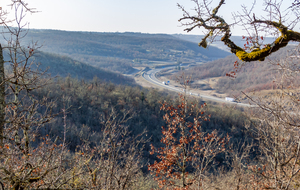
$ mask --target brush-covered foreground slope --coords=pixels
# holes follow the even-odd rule
[[[25,44],[34,41],[38,41],[38,43],[43,45],[41,50],[46,52],[60,54],[69,56],[73,59],[90,64],[91,65],[104,68],[123,73],[129,73],[133,66],[138,66],[142,64],[151,64],[152,61],[177,62],[182,62],[186,61],[191,62],[199,62],[208,61],[220,58],[226,57],[229,53],[214,47],[207,49],[199,48],[198,44],[177,38],[171,35],[161,34],[125,33],[110,33],[88,32],[76,32],[53,30],[35,30],[33,29],[28,31],[27,35],[23,41]]]
[[[160,107],[164,101],[176,106],[179,102],[178,96],[164,92],[159,92],[154,89],[147,89],[137,86],[117,85],[96,79],[88,81],[74,79],[70,77],[65,78],[57,78],[55,82],[33,92],[35,97],[41,98],[45,97],[49,100],[56,100],[57,107],[53,108],[53,113],[61,112],[65,105],[69,107],[67,114],[66,122],[68,126],[67,143],[70,149],[74,150],[77,146],[82,144],[85,139],[90,139],[91,142],[96,144],[101,137],[104,123],[103,120],[109,118],[112,109],[116,111],[117,120],[122,118],[129,110],[129,120],[121,125],[127,125],[132,136],[139,135],[144,129],[148,129],[145,138],[150,140],[144,151],[145,160],[153,162],[155,157],[149,154],[151,144],[158,147],[160,144],[162,126],[167,126],[163,118],[165,113]],[[241,112],[227,107],[215,107],[209,105],[206,114],[211,115],[210,120],[201,122],[203,131],[209,132],[217,130],[219,134],[224,136],[228,133],[231,137],[232,142],[238,142],[246,135],[244,125],[245,118]],[[57,116],[54,121],[41,131],[42,135],[48,134],[54,137],[58,136],[62,137],[64,124],[63,117]],[[195,100],[191,99],[196,105],[199,104]]]

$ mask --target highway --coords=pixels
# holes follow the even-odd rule
[[[174,86],[168,85],[164,85],[161,80],[160,82],[156,77],[155,74],[163,69],[151,69],[148,71],[146,71],[142,73],[142,77],[149,82],[167,89],[172,91],[184,93],[182,88],[178,88]],[[252,107],[253,105],[242,103],[233,102],[227,101],[223,98],[219,98],[214,96],[207,95],[194,93],[193,92],[189,92],[188,94],[195,97],[204,99],[205,100],[213,101],[214,102],[230,104],[238,106],[247,107]],[[165,69],[167,68],[162,68]]]

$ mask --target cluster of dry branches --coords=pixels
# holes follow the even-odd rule
[[[66,136],[68,129],[66,121],[67,110],[63,108],[64,131],[62,139],[57,137],[41,136],[40,130],[53,120],[59,113],[54,114],[52,110],[55,106],[55,101],[50,101],[45,98],[35,97],[31,92],[48,84],[51,79],[45,76],[45,71],[40,70],[33,57],[39,47],[34,43],[24,46],[20,43],[27,33],[26,26],[23,21],[26,12],[36,12],[21,0],[12,0],[11,8],[15,16],[14,20],[7,20],[8,13],[1,9],[0,16],[1,23],[4,27],[3,36],[7,43],[2,47],[0,46],[0,148],[0,188],[17,190],[28,189],[60,189],[64,188],[91,189],[132,189],[138,186],[135,182],[141,174],[142,163],[141,158],[146,141],[142,137],[144,133],[134,137],[129,132],[126,122],[131,118],[128,111],[121,117],[112,109],[109,115],[102,118],[102,124],[103,132],[101,138],[96,142],[87,141],[74,153],[69,152],[67,147]],[[4,61],[3,54],[5,50],[9,57]],[[81,140],[89,140],[83,136]],[[16,22],[14,27],[9,26]],[[4,63],[7,67],[4,71]]]
[[[212,1],[204,0],[192,0],[195,4],[194,11],[192,12],[187,11],[183,6],[178,4],[178,6],[183,12],[183,17],[178,20],[187,28],[184,30],[188,32],[198,28],[204,29],[206,35],[198,45],[207,48],[207,39],[209,38],[213,41],[217,35],[223,36],[221,39],[224,43],[240,60],[248,62],[258,60],[262,61],[272,53],[287,45],[291,41],[300,41],[300,33],[294,30],[293,29],[299,21],[298,13],[298,9],[288,9],[283,15],[282,5],[284,1],[265,1],[265,6],[264,10],[267,15],[256,16],[252,8],[256,5],[256,0],[251,8],[244,6],[241,7],[242,12],[237,12],[233,14],[234,22],[230,23],[224,19],[222,15],[218,15],[219,10],[224,6],[226,0],[219,0],[217,7],[211,7]],[[252,40],[253,47],[247,51],[243,48],[236,45],[234,42],[230,40],[231,30],[235,25],[242,25]],[[273,29],[279,34],[275,41],[270,44],[262,44],[259,40],[261,36],[265,36]],[[287,15],[291,16],[291,13],[296,15],[294,17],[287,19]],[[261,32],[265,33],[262,35]]]
[[[263,63],[272,65],[277,68],[277,74],[274,78],[274,84],[278,88],[269,95],[261,97],[253,96],[244,93],[251,103],[256,105],[249,113],[251,124],[249,124],[249,132],[254,140],[252,145],[243,144],[242,149],[238,148],[238,151],[228,152],[231,162],[232,173],[234,177],[229,177],[227,172],[218,176],[224,180],[216,179],[211,181],[210,186],[216,188],[256,189],[299,189],[300,165],[299,145],[300,141],[299,130],[300,125],[299,120],[299,105],[300,97],[298,92],[299,86],[298,80],[299,76],[299,50],[297,46],[294,51],[288,52],[286,57],[279,60],[274,60]],[[183,17],[179,20],[188,32],[197,28],[202,28],[206,33],[199,45],[206,48],[208,38],[213,43],[218,35],[222,37],[221,39],[228,48],[242,61],[249,62],[258,60],[262,61],[271,54],[284,47],[291,41],[300,42],[300,33],[294,30],[299,22],[299,1],[295,0],[291,6],[285,7],[283,6],[286,2],[282,0],[272,0],[264,1],[264,9],[265,15],[256,15],[254,9],[258,1],[254,1],[251,7],[241,6],[241,11],[233,12],[233,23],[224,20],[222,15],[218,14],[221,8],[225,7],[225,0],[219,0],[216,6],[210,6],[217,1],[199,0],[192,0],[195,5],[193,12],[188,11],[182,5],[178,5],[183,12]],[[246,47],[240,47],[230,40],[232,28],[238,25],[243,26],[248,35]],[[272,44],[263,44],[265,35],[277,36]],[[251,150],[255,152],[256,157],[251,156]]]

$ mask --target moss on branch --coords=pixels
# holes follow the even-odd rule
[[[246,62],[257,61],[257,60],[262,61],[268,56],[272,53],[287,45],[289,41],[296,41],[300,42],[300,33],[290,30],[286,30],[288,29],[280,24],[274,25],[277,23],[272,22],[272,26],[276,26],[277,29],[281,32],[281,36],[280,36],[271,44],[267,44],[264,48],[260,49],[255,49],[250,52],[246,52],[245,50],[238,46],[233,43],[229,38],[229,36],[227,32],[221,39],[224,43],[226,45],[230,48],[232,53],[233,53],[241,60]]]

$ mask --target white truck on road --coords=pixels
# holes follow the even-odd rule
[[[225,97],[225,101],[234,102],[235,102],[235,99],[230,97]]]

